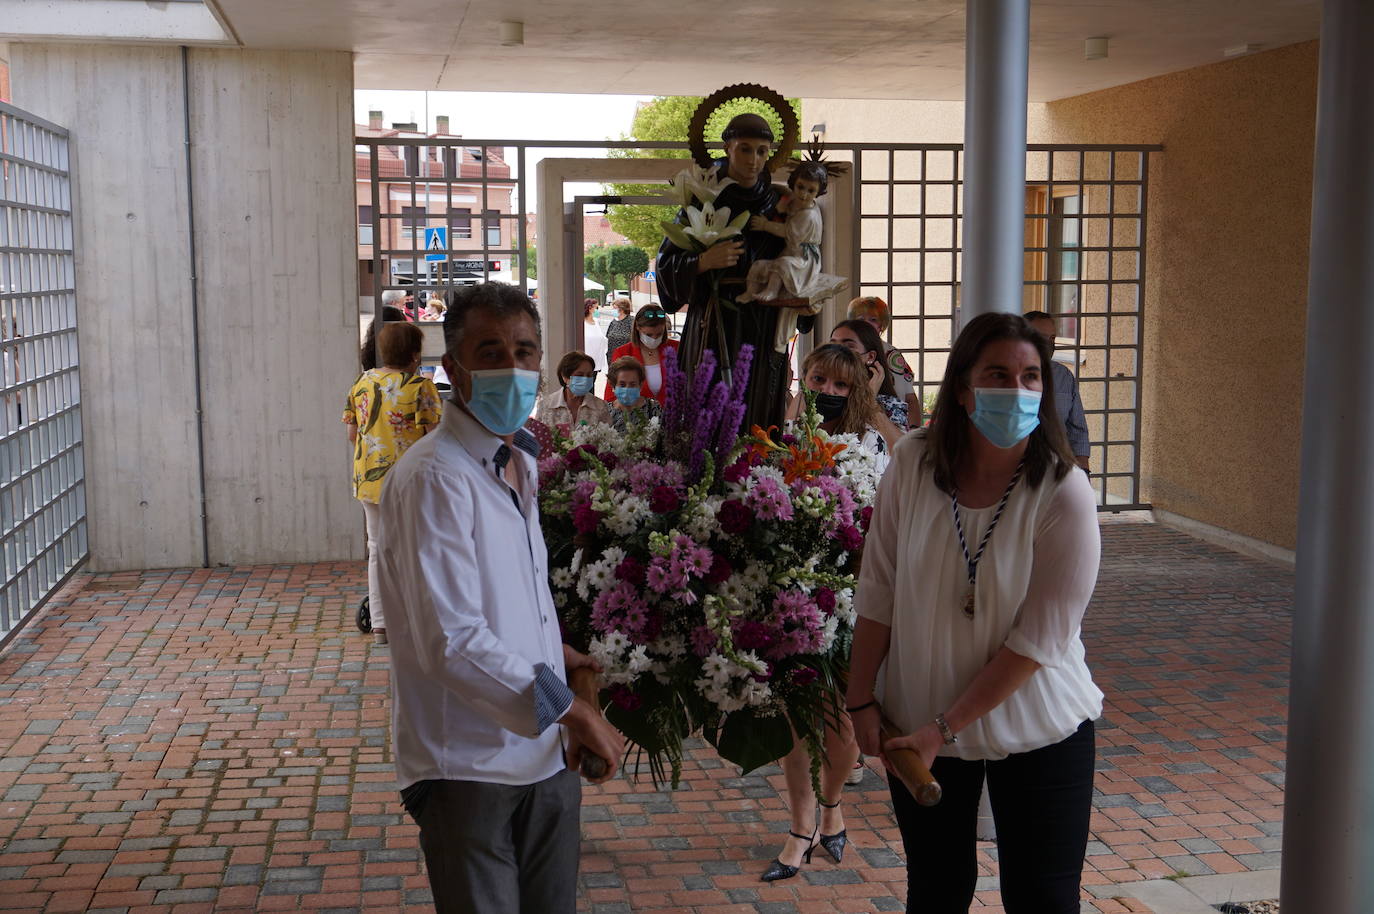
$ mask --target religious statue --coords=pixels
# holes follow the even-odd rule
[[[749,344],[755,349],[747,386],[744,428],[781,424],[789,379],[787,352],[775,347],[782,320],[792,332],[791,315],[784,321],[786,309],[738,300],[747,289],[747,277],[756,262],[774,260],[785,253],[784,233],[759,228],[755,216],[770,222],[777,214],[780,196],[768,169],[786,161],[796,137],[796,116],[782,97],[758,86],[739,86],[724,90],[703,101],[692,121],[694,134],[722,96],[735,97],[746,95],[768,101],[783,120],[790,133],[775,150],[775,137],[766,119],[754,113],[735,116],[721,134],[726,156],[713,160],[706,154],[704,139],[696,134],[691,137],[699,170],[685,172],[674,182],[684,204],[673,223],[663,223],[668,236],[659,249],[656,266],[659,294],[665,310],[673,313],[688,307],[680,352],[683,363],[691,370],[706,349],[713,350],[726,378],[741,345]],[[809,332],[815,318],[803,313],[795,318],[795,330]],[[692,197],[702,202],[699,208],[692,205]]]

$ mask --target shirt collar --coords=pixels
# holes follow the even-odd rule
[[[504,441],[489,430],[463,409],[455,399],[450,398],[442,410],[441,427],[454,436],[469,454],[485,466],[490,461]],[[523,451],[533,459],[539,459],[541,449],[535,436],[523,427],[514,432],[512,444],[515,449]]]

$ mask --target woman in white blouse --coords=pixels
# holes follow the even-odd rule
[[[847,702],[860,747],[870,755],[905,747],[917,751],[945,790],[934,807],[919,807],[897,779],[888,779],[908,861],[908,912],[967,912],[976,884],[975,829],[981,787],[986,773],[997,833],[1001,893],[1007,914],[1078,912],[1081,870],[1088,836],[1094,765],[1094,719],[1101,714],[1102,697],[1085,664],[1080,625],[1095,585],[1100,555],[1095,494],[1067,446],[1055,412],[1047,344],[1019,315],[987,314],[971,320],[954,344],[929,427],[903,438],[880,485],[862,566]],[[882,742],[879,708],[905,736]]]

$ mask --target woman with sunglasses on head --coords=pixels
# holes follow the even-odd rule
[[[678,343],[668,337],[666,312],[658,305],[651,304],[642,307],[635,316],[632,340],[611,353],[611,364],[626,356],[633,358],[643,366],[645,376],[641,391],[644,397],[654,399],[662,406],[666,393],[666,385],[662,365],[662,353],[668,349],[677,349]],[[613,389],[615,379],[608,375],[604,398],[609,402],[617,399]]]
[[[559,388],[541,397],[536,406],[535,417],[545,425],[567,429],[580,424],[608,423],[610,419],[608,406],[592,393],[597,373],[590,355],[579,351],[570,351],[561,358],[556,369]]]
[[[1087,668],[1080,629],[1097,577],[1100,551],[1095,492],[1067,446],[1055,409],[1048,343],[1018,315],[992,313],[971,319],[953,345],[929,427],[904,436],[880,485],[864,552],[846,702],[859,745],[868,755],[907,749],[917,752],[944,790],[936,806],[920,807],[897,778],[888,779],[907,858],[909,912],[966,913],[977,885],[976,821],[985,776],[996,826],[1001,897],[1007,914],[1076,914],[1092,804],[1095,718],[1101,714],[1103,697]],[[883,740],[880,717],[889,718],[904,736]]]

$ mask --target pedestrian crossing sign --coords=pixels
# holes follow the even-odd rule
[[[439,227],[428,228],[424,229],[425,257],[425,262],[444,262],[448,260],[447,249],[447,227]]]

